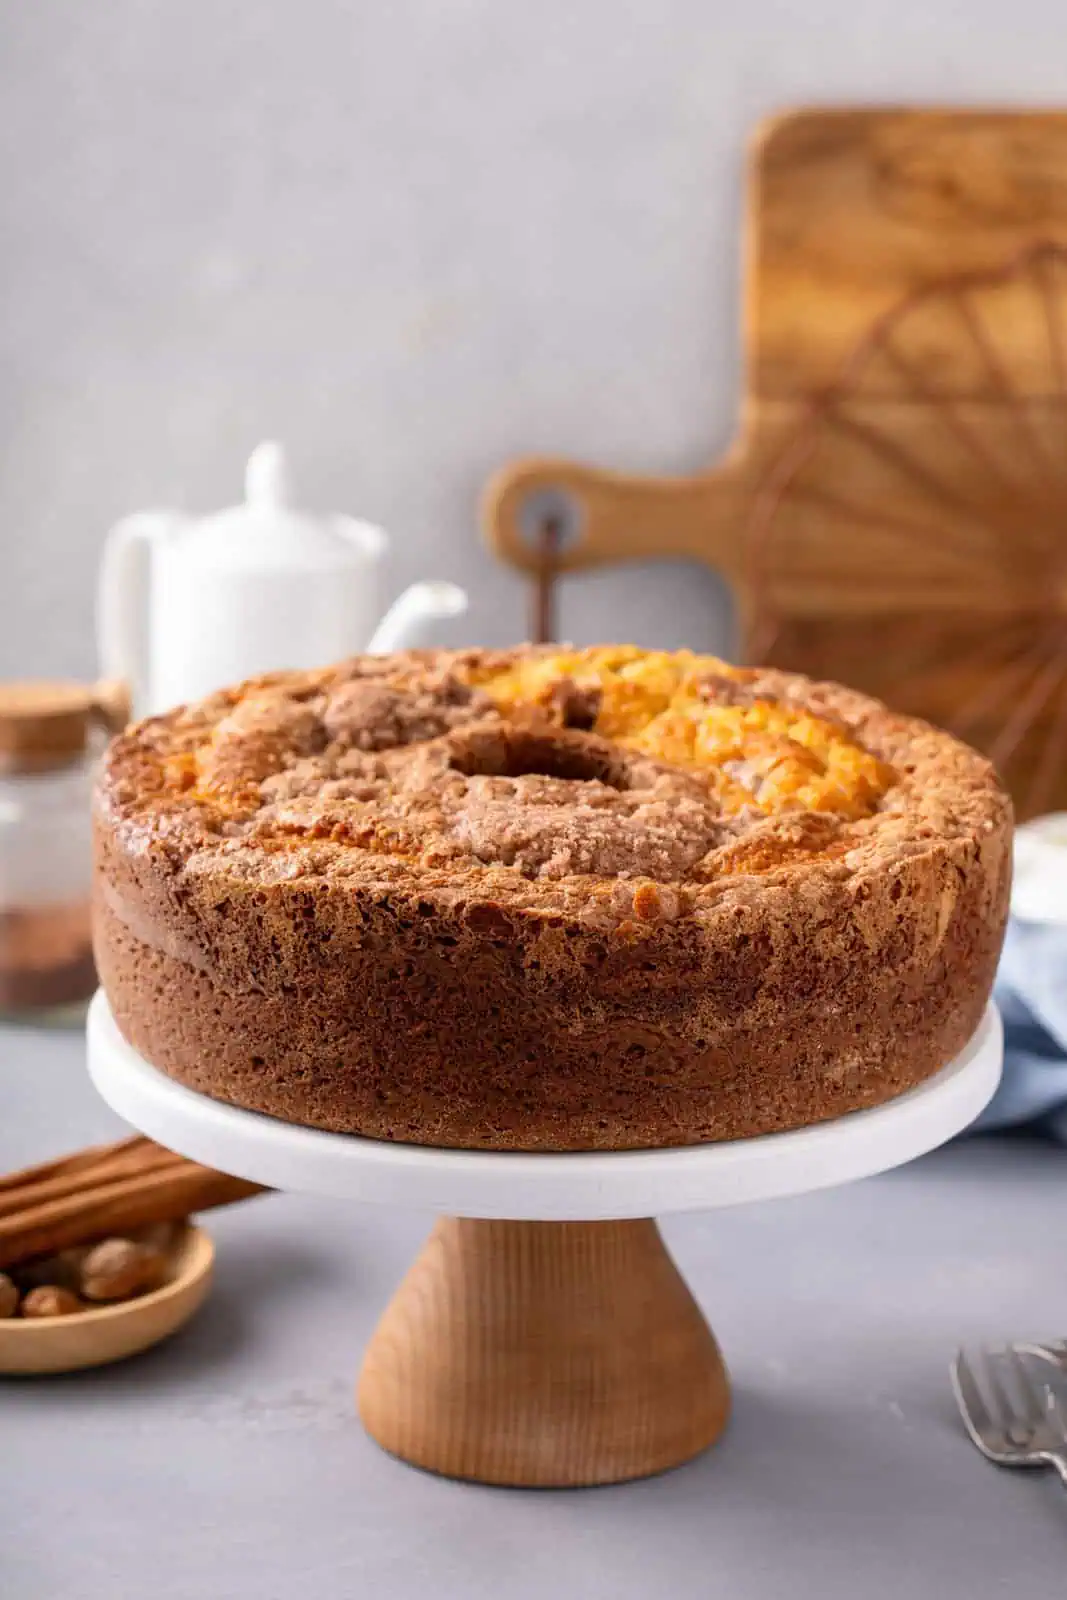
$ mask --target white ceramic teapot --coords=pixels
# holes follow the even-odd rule
[[[346,517],[316,518],[294,510],[284,454],[279,444],[264,443],[252,454],[246,472],[246,503],[199,520],[168,512],[141,513],[122,520],[108,535],[100,573],[97,603],[98,651],[104,676],[125,680],[130,687],[135,716],[153,714],[258,673],[285,668],[312,668],[360,651],[378,653],[423,645],[434,622],[466,611],[465,591],[448,582],[419,582],[404,591],[381,619],[381,566],[389,541],[382,528]]]

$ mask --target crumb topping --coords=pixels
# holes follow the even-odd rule
[[[912,849],[925,836],[973,827],[976,813],[1001,805],[988,766],[961,744],[850,692],[767,669],[738,668],[710,656],[621,646],[576,650],[526,647],[515,651],[410,652],[390,657],[361,657],[318,672],[272,675],[140,724],[112,745],[100,791],[101,803],[151,843],[174,845],[244,876],[357,875],[387,883],[408,872],[444,885],[481,877],[486,896],[506,899],[512,882],[578,892],[614,904],[621,879],[628,915],[640,922],[679,916],[706,887],[816,859],[850,869],[877,848]]]
[[[727,815],[750,809],[767,816],[783,810],[829,811],[846,818],[870,815],[896,774],[856,741],[841,722],[759,693],[757,675],[706,655],[643,651],[633,646],[594,648],[528,658],[503,669],[473,673],[473,679],[506,715],[534,706],[572,726],[584,726],[623,747],[703,776]],[[586,721],[569,721],[575,706]]]

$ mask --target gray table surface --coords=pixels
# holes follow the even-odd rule
[[[706,1596],[935,1597],[941,1600],[1060,1592],[1067,1553],[1067,1498],[1050,1476],[994,1471],[965,1442],[949,1395],[946,1360],[960,1340],[1067,1333],[1067,1265],[1060,1222],[1067,1204],[1067,1154],[1034,1142],[975,1140],[845,1190],[666,1222],[667,1239],[724,1345],[735,1383],[736,1415],[723,1442],[696,1463],[655,1480],[608,1489],[564,1492],[498,1491],[435,1479],[387,1458],[361,1432],[351,1398],[361,1347],[429,1225],[427,1216],[277,1194],[219,1214],[209,1224],[220,1248],[218,1286],[197,1319],[172,1342],[118,1367],[56,1379],[7,1380],[0,1387],[0,1595],[37,1600],[345,1600],[350,1596],[407,1597]],[[80,1037],[0,1030],[0,1171],[122,1131],[88,1083]]]

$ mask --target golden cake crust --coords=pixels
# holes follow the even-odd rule
[[[416,1143],[525,1150],[621,1149],[735,1138],[806,1124],[883,1101],[923,1080],[967,1042],[988,996],[1008,914],[1011,808],[987,761],[948,736],[841,687],[693,655],[526,647],[516,651],[415,652],[260,679],[135,727],[112,744],[97,793],[96,958],[121,1031],[147,1058],[183,1083],[227,1102],[309,1125]]]

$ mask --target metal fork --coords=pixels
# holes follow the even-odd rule
[[[1037,1376],[1022,1346],[1009,1346],[999,1349],[982,1351],[969,1358],[961,1349],[951,1366],[952,1386],[967,1432],[978,1449],[990,1460],[1001,1466],[1051,1467],[1067,1486],[1067,1421],[1054,1388],[1047,1380]]]

